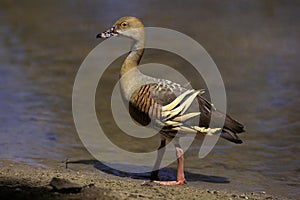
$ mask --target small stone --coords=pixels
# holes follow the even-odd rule
[[[219,191],[213,190],[207,190],[207,193],[214,194],[219,194]]]
[[[87,187],[95,187],[95,184],[93,183],[89,183],[91,184],[87,185]]]
[[[145,198],[149,198],[152,196],[148,195],[147,195],[139,193],[130,193],[130,197],[138,198],[139,197]]]
[[[138,194],[134,193],[131,193],[130,196],[136,198],[138,197]]]
[[[236,194],[232,194],[231,197],[236,198],[238,196]]]
[[[249,199],[245,194],[243,194],[239,196],[240,198]]]
[[[79,193],[83,187],[78,184],[74,183],[73,183],[66,179],[58,178],[54,177],[54,179],[53,177],[50,183],[50,186],[52,186],[55,192],[56,191],[62,193]]]
[[[153,186],[152,182],[146,181],[145,181],[140,185],[142,186],[153,187]]]

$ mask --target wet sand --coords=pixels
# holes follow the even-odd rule
[[[87,200],[92,199],[201,199],[205,200],[224,199],[254,199],[258,200],[267,199],[285,199],[273,196],[264,192],[256,192],[242,193],[233,191],[201,189],[192,186],[188,184],[181,186],[162,186],[142,180],[136,180],[128,178],[122,178],[102,173],[94,169],[94,171],[79,171],[71,169],[66,169],[64,163],[54,168],[49,168],[35,167],[21,163],[14,162],[6,160],[1,161],[0,178],[0,199],[4,200],[5,199],[32,199],[83,199]],[[77,184],[81,187],[81,191],[76,193],[72,192],[62,192],[54,190],[50,183],[54,177],[71,181],[73,183]]]

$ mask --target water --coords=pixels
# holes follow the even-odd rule
[[[59,164],[67,158],[89,164],[93,160],[80,141],[75,129],[72,114],[72,88],[78,68],[85,57],[100,41],[94,38],[97,33],[107,29],[119,16],[132,15],[142,18],[145,25],[171,28],[184,33],[194,38],[209,52],[219,68],[226,86],[229,113],[245,124],[247,132],[241,136],[244,141],[244,145],[233,145],[221,139],[213,152],[200,161],[197,156],[197,150],[200,144],[195,143],[186,156],[186,168],[188,180],[197,187],[225,188],[243,191],[265,191],[294,199],[299,196],[300,177],[299,146],[299,98],[300,27],[300,4],[290,1],[232,1],[228,2],[206,1],[190,2],[186,0],[184,5],[179,1],[165,2],[154,1],[144,2],[137,2],[110,1],[98,3],[93,1],[66,1],[62,2],[46,1],[42,3],[37,1],[13,3],[3,0],[0,4],[1,35],[0,46],[1,65],[0,70],[0,158],[21,161],[35,165],[50,166]],[[118,79],[118,64],[108,70],[103,83],[107,83],[108,88],[97,95],[97,109],[102,123],[111,129],[112,138],[121,146],[126,146],[126,141],[118,141],[118,130],[109,119],[100,116],[110,115],[107,109],[109,105],[108,100],[111,90],[110,85]],[[158,61],[180,68],[183,61],[169,59],[169,55],[153,51],[147,51],[142,61],[144,63]],[[153,143],[148,144],[152,149],[158,144],[153,138]],[[191,82],[198,82],[191,76]],[[104,171],[104,167],[94,165]],[[211,182],[204,185],[202,181]],[[176,167],[175,163],[169,167]],[[122,58],[115,62],[120,63]]]

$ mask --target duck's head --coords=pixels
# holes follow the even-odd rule
[[[122,36],[130,38],[135,40],[139,40],[144,37],[144,26],[140,20],[138,18],[134,17],[123,17],[119,19],[118,19],[112,27],[106,31],[105,31],[96,35],[97,38],[109,38],[113,36]]]

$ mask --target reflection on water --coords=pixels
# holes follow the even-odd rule
[[[280,1],[218,2],[211,1],[185,2],[184,7],[180,1],[165,2],[152,1],[148,3],[135,1],[130,4],[118,0],[98,3],[91,1],[72,1],[62,2],[46,1],[42,4],[36,1],[14,4],[9,1],[1,1],[0,6],[1,34],[0,47],[0,106],[0,158],[19,160],[38,165],[49,166],[67,158],[82,160],[91,158],[77,137],[72,118],[71,105],[72,87],[77,70],[85,56],[100,42],[94,38],[97,33],[106,29],[119,17],[125,15],[134,15],[142,18],[146,25],[165,27],[180,31],[196,39],[211,55],[217,64],[222,75],[227,89],[228,105],[230,113],[246,125],[247,132],[241,136],[245,142],[240,147],[221,140],[210,155],[200,161],[197,157],[197,150],[200,144],[195,143],[186,156],[186,169],[189,174],[205,174],[229,178],[230,184],[223,185],[210,183],[210,187],[229,188],[237,190],[264,190],[292,198],[299,195],[299,154],[299,87],[300,37],[300,5]],[[158,52],[148,51],[142,61],[146,63],[154,60],[168,63],[178,69],[185,63],[178,60],[171,61]],[[118,61],[101,83],[110,85],[118,79]],[[99,100],[97,111],[105,114],[110,106],[109,101],[104,102]],[[100,93],[104,99],[110,96],[111,91],[108,87]],[[112,135],[117,135],[119,128],[110,126]],[[102,124],[113,124],[109,119],[100,118]],[[190,82],[197,84],[197,80],[192,77]],[[201,183],[191,183],[200,187]]]

